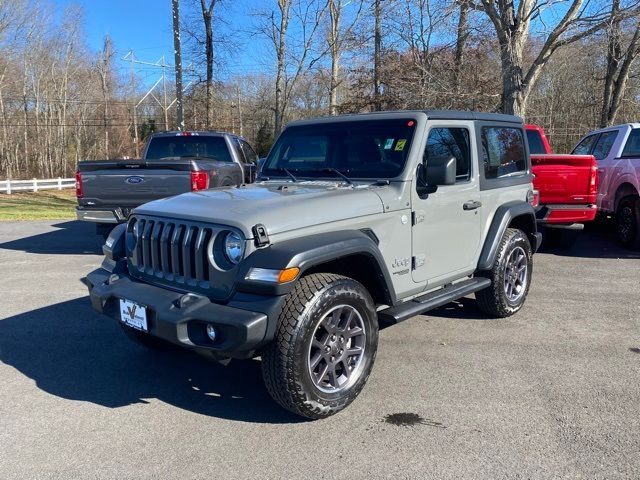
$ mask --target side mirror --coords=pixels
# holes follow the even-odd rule
[[[442,156],[440,157],[432,157],[428,159],[425,170],[425,183],[430,186],[453,185],[456,181],[457,161],[455,157],[448,157]]]

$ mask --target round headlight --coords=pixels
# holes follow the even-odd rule
[[[239,263],[244,255],[245,245],[244,241],[240,235],[234,232],[230,232],[226,234],[224,241],[224,250],[226,258],[234,265]]]

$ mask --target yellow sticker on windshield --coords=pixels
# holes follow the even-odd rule
[[[400,139],[396,142],[395,151],[402,151],[404,148],[406,143],[406,139]]]

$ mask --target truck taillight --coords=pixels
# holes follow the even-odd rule
[[[589,183],[589,195],[597,195],[598,192],[599,176],[597,165],[592,165]]]
[[[209,186],[209,177],[208,172],[204,171],[191,171],[191,191],[197,191],[207,189]]]
[[[538,190],[529,190],[527,194],[527,202],[531,204],[534,208],[538,206],[539,204],[540,199],[540,195]]]
[[[75,182],[76,196],[77,198],[81,198],[84,196],[83,192],[82,175],[80,171],[76,171],[75,176]]]

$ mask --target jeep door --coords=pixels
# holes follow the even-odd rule
[[[413,264],[412,276],[415,282],[428,282],[434,286],[444,283],[451,278],[458,277],[462,273],[474,271],[480,246],[481,226],[480,204],[477,165],[477,153],[473,147],[475,142],[473,121],[429,121],[426,143],[422,160],[426,165],[431,157],[456,157],[456,184],[438,186],[435,192],[427,194],[421,193],[418,185],[415,181],[412,190],[413,223],[412,236]]]

